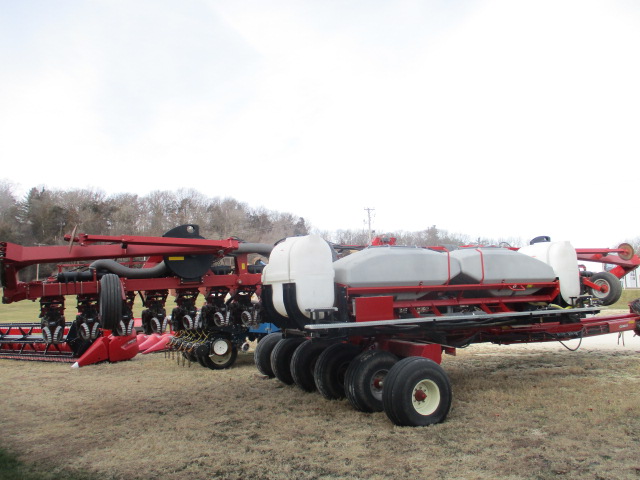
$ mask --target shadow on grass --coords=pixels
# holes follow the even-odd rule
[[[80,472],[74,472],[66,470],[47,471],[35,465],[28,465],[16,459],[14,455],[0,447],[0,480],[55,480],[63,478],[67,480],[94,480],[95,476]]]

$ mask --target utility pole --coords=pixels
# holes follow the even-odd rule
[[[367,212],[368,220],[368,245],[371,245],[372,241],[371,217],[371,212],[375,211],[375,209],[366,207],[364,210]]]

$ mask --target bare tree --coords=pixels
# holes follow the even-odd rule
[[[19,214],[18,202],[14,192],[15,190],[15,185],[7,181],[0,181],[0,237],[3,241],[16,242],[20,242],[20,230],[18,227],[18,212]]]

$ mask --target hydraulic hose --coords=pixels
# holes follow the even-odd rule
[[[97,260],[90,265],[90,269],[104,269],[119,276],[132,279],[144,279],[164,276],[168,271],[164,261],[150,268],[133,268],[125,266],[111,259],[100,259],[102,260]]]
[[[254,243],[243,242],[239,244],[239,248],[232,253],[254,253],[262,255],[268,257],[274,247],[272,244]]]
[[[134,279],[143,279],[160,277],[170,272],[164,262],[162,262],[151,268],[133,268],[125,266],[111,259],[101,259],[93,262],[90,266],[91,269],[103,269],[122,277]],[[268,257],[274,247],[270,244],[254,243],[248,243],[240,243],[238,248],[232,253],[255,253]]]

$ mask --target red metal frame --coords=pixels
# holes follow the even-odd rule
[[[90,306],[95,308],[100,292],[101,284],[95,270],[91,280],[60,282],[56,277],[28,282],[19,281],[19,272],[30,265],[56,263],[60,273],[63,269],[59,265],[65,264],[74,269],[89,266],[70,262],[85,262],[94,260],[113,259],[126,266],[141,265],[145,267],[151,267],[162,261],[163,257],[174,257],[212,254],[216,258],[220,259],[231,254],[234,260],[233,273],[220,276],[208,269],[201,277],[194,279],[184,279],[177,276],[165,276],[140,279],[120,278],[125,302],[130,310],[137,292],[162,292],[165,299],[167,291],[188,292],[193,297],[203,293],[206,297],[211,292],[224,292],[233,296],[237,293],[260,295],[261,273],[249,273],[249,253],[237,253],[240,243],[237,239],[215,240],[189,238],[130,236],[104,236],[81,234],[73,238],[66,236],[69,246],[49,246],[27,247],[7,242],[0,243],[0,271],[3,287],[3,304],[24,300],[40,300],[43,325],[31,324],[28,335],[19,334],[20,330],[0,330],[0,357],[51,359],[54,355],[62,361],[73,361],[73,351],[65,342],[47,343],[43,338],[45,318],[50,314],[57,323],[58,318],[64,319],[64,297],[74,295],[79,299],[79,313]],[[80,365],[106,360],[117,361],[130,358],[138,352],[138,343],[133,336],[133,343],[127,335],[113,336],[105,329],[78,361]],[[65,339],[69,332],[69,326],[64,331]],[[14,341],[9,340],[14,336],[20,336]]]
[[[34,300],[44,297],[87,294],[99,294],[99,283],[95,277],[93,281],[63,283],[55,281],[20,282],[17,273],[28,265],[104,259],[129,259],[129,264],[134,258],[149,257],[148,265],[154,264],[154,257],[188,255],[213,254],[221,258],[235,251],[239,246],[237,239],[215,240],[155,237],[115,236],[93,236],[82,234],[76,237],[77,245],[28,247],[6,242],[0,243],[0,271],[3,281],[3,304],[27,299]],[[197,287],[230,287],[256,285],[260,282],[261,275],[248,273],[248,254],[237,254],[235,258],[235,273],[231,286],[229,277],[208,273],[197,283]],[[178,289],[185,285],[185,281],[176,277],[146,279],[128,279],[124,281],[126,290]],[[112,242],[105,244],[96,244],[99,242]]]
[[[578,260],[615,265],[609,272],[619,278],[623,277],[640,266],[640,257],[633,252],[633,248],[627,244],[623,244],[615,249],[576,249]]]

